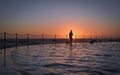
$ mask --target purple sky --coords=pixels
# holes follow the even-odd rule
[[[91,28],[91,33],[95,31],[92,31],[92,27],[96,26],[96,28],[103,27],[104,32],[105,31],[104,27],[108,28],[105,30],[110,31],[112,30],[113,32],[111,35],[115,33],[115,34],[119,36],[120,20],[120,0],[0,0],[0,32],[6,31],[11,32],[16,31],[20,32],[21,29],[25,27],[30,27],[30,29],[26,32],[30,33],[29,32],[33,26],[43,28],[40,33],[45,33],[48,28],[53,29],[57,29],[57,27],[62,26],[61,29],[66,25],[70,26],[69,25],[71,24],[77,27],[82,27],[85,29]],[[91,25],[93,26],[86,24],[88,25],[83,24],[83,22],[88,22],[96,23],[97,21],[97,24]],[[83,30],[80,34],[83,32],[84,32]],[[38,32],[37,30],[36,34]],[[75,24],[76,21],[76,26]],[[103,32],[98,32],[101,33]],[[100,23],[102,24],[99,24]],[[35,34],[35,31],[34,32]],[[86,32],[87,34],[87,31]]]

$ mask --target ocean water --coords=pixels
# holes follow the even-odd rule
[[[24,46],[25,47],[18,47],[18,49],[12,51],[12,52],[11,56],[14,63],[19,72],[20,72],[24,75],[120,75],[120,42],[110,42],[108,43],[96,43],[92,44],[88,43],[74,43],[71,47],[68,43],[67,46],[65,43],[61,44],[55,44],[37,45],[31,46],[28,48]]]

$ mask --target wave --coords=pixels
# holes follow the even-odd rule
[[[75,65],[67,64],[57,63],[53,63],[51,64],[46,64],[42,66],[45,67],[55,67],[59,66],[64,67],[77,67]]]

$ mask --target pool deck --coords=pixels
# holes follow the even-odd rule
[[[0,75],[22,75],[20,73],[14,70],[7,66],[2,66],[4,67],[0,67]]]
[[[0,51],[0,75],[23,75],[21,73],[14,69],[14,65],[12,61],[10,56],[11,52],[9,50],[8,53],[6,56],[6,58],[7,62],[6,60],[6,65],[4,65],[3,60],[3,55],[4,53]]]

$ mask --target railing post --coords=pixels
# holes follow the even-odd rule
[[[103,36],[101,36],[101,42],[103,42]]]
[[[111,35],[110,40],[112,43],[112,37]]]
[[[96,41],[98,41],[98,37],[96,35]]]
[[[56,33],[55,35],[55,45],[56,43]]]
[[[68,41],[67,42],[68,35],[66,35],[66,45]]]
[[[84,41],[84,37],[85,37],[83,33],[83,43]]]
[[[43,33],[41,36],[42,38],[42,46],[44,42],[43,43],[44,37]]]
[[[4,32],[4,66],[6,66],[6,32]]]
[[[77,38],[76,40],[77,36],[78,35],[75,35],[75,45],[76,43]]]
[[[90,39],[88,40],[92,40],[92,36],[90,34]]]
[[[16,34],[16,50],[17,48],[17,35],[19,34]]]
[[[29,48],[29,34],[27,34],[27,48]]]

